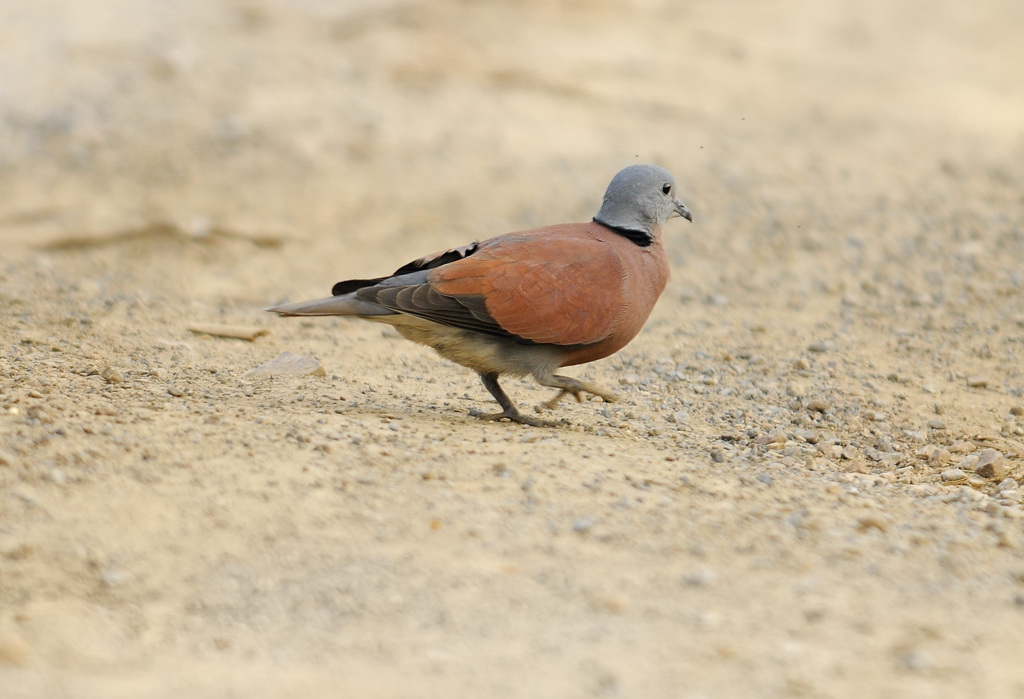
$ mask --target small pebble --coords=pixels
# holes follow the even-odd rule
[[[39,506],[40,501],[34,490],[33,490],[28,486],[24,486],[12,489],[8,492],[23,501],[27,505],[33,507]]]
[[[668,421],[673,422],[678,424],[682,424],[686,423],[689,417],[688,412],[684,410],[680,410],[668,416]]]
[[[807,393],[807,386],[802,382],[793,382],[786,387],[787,394],[792,397],[801,398],[805,397]]]
[[[968,478],[966,472],[958,468],[951,468],[943,471],[940,477],[942,481],[947,483],[960,481],[964,481]]]
[[[916,672],[922,672],[930,669],[934,664],[931,658],[926,652],[915,649],[908,649],[901,653],[901,659],[907,669]]]
[[[973,442],[963,440],[959,440],[949,446],[950,452],[968,454],[973,452],[977,449]]]
[[[833,460],[838,460],[842,458],[843,452],[843,446],[836,444],[825,444],[819,443],[817,446],[818,451],[824,456]]]
[[[965,471],[973,471],[976,469],[978,462],[978,455],[970,454],[961,459],[955,466]]]
[[[776,428],[771,431],[771,432],[757,436],[754,441],[757,445],[785,444],[787,440],[786,434],[783,430]]]
[[[989,381],[987,377],[977,375],[967,377],[967,386],[974,388],[984,388],[989,385]]]
[[[822,398],[814,398],[807,405],[808,410],[815,412],[824,413],[829,411],[833,408],[830,402]]]
[[[1024,493],[1020,488],[1012,489],[998,490],[996,496],[1002,503],[1020,503],[1024,498]]]
[[[952,456],[948,449],[940,447],[930,446],[932,447],[926,447],[928,463],[934,467],[943,466],[951,460]]]
[[[133,577],[131,573],[129,572],[117,569],[109,569],[102,572],[101,579],[103,584],[108,587],[114,587],[130,581]]]
[[[1007,469],[1003,456],[998,450],[987,448],[982,450],[976,455],[977,461],[975,472],[984,478],[1002,480],[1007,474]]]
[[[286,351],[281,353],[278,357],[243,374],[243,378],[255,378],[280,375],[305,376],[311,376],[322,377],[326,376],[326,371],[318,361],[312,358]]]
[[[717,576],[710,568],[702,567],[684,574],[683,581],[687,586],[696,587],[704,587],[714,583]]]
[[[800,428],[798,428],[793,431],[794,436],[810,444],[817,444],[819,440],[819,436],[816,431]]]
[[[32,657],[32,648],[19,636],[8,633],[6,633],[0,637],[0,666],[22,667],[27,666],[31,663]]]
[[[1016,480],[1012,478],[1004,478],[997,486],[997,491],[1003,491],[1016,490],[1019,486]]]
[[[27,414],[30,419],[34,419],[44,424],[49,424],[53,422],[53,418],[42,406],[36,405],[37,406],[32,406],[28,409]]]
[[[889,520],[884,514],[872,512],[859,516],[857,519],[858,526],[863,529],[876,529],[882,532],[888,531],[890,524]]]
[[[580,517],[575,520],[572,526],[573,531],[580,533],[584,533],[591,529],[595,523],[595,518],[587,516],[589,517]]]
[[[120,384],[124,382],[124,377],[121,371],[113,367],[107,366],[101,370],[100,375],[107,383],[114,384]]]
[[[1011,528],[1000,528],[995,531],[999,546],[1016,551],[1024,550],[1024,541],[1021,534],[1015,529]]]
[[[945,421],[940,419],[932,419],[927,422],[927,428],[934,430],[947,430],[947,425]]]

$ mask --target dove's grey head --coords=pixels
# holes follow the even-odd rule
[[[605,193],[600,211],[594,218],[596,222],[624,233],[641,244],[648,244],[653,240],[654,230],[673,216],[680,216],[692,221],[690,211],[676,196],[676,182],[672,174],[661,167],[645,164],[639,164],[625,168],[615,175]]]

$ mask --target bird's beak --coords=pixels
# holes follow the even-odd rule
[[[684,203],[677,199],[674,199],[674,212],[680,216],[692,222],[692,218],[691,213]]]

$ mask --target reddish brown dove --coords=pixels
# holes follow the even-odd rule
[[[522,414],[497,382],[502,375],[532,376],[542,385],[559,389],[559,393],[543,405],[551,409],[568,393],[580,401],[582,392],[615,401],[616,395],[597,386],[554,373],[560,368],[606,358],[628,344],[642,328],[669,279],[669,268],[662,240],[662,226],[675,215],[692,221],[690,211],[676,196],[676,180],[667,170],[653,165],[633,165],[615,175],[592,222],[564,224],[503,235],[416,260],[385,277],[337,282],[329,298],[281,305],[267,309],[283,316],[347,315],[390,324],[405,338],[432,347],[443,357],[476,371],[503,411],[479,417],[490,420],[504,419],[533,426],[549,424]]]

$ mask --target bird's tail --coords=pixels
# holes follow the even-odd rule
[[[356,298],[354,293],[346,294],[319,299],[279,305],[264,309],[282,316],[369,316],[392,315],[393,312],[374,303]]]

